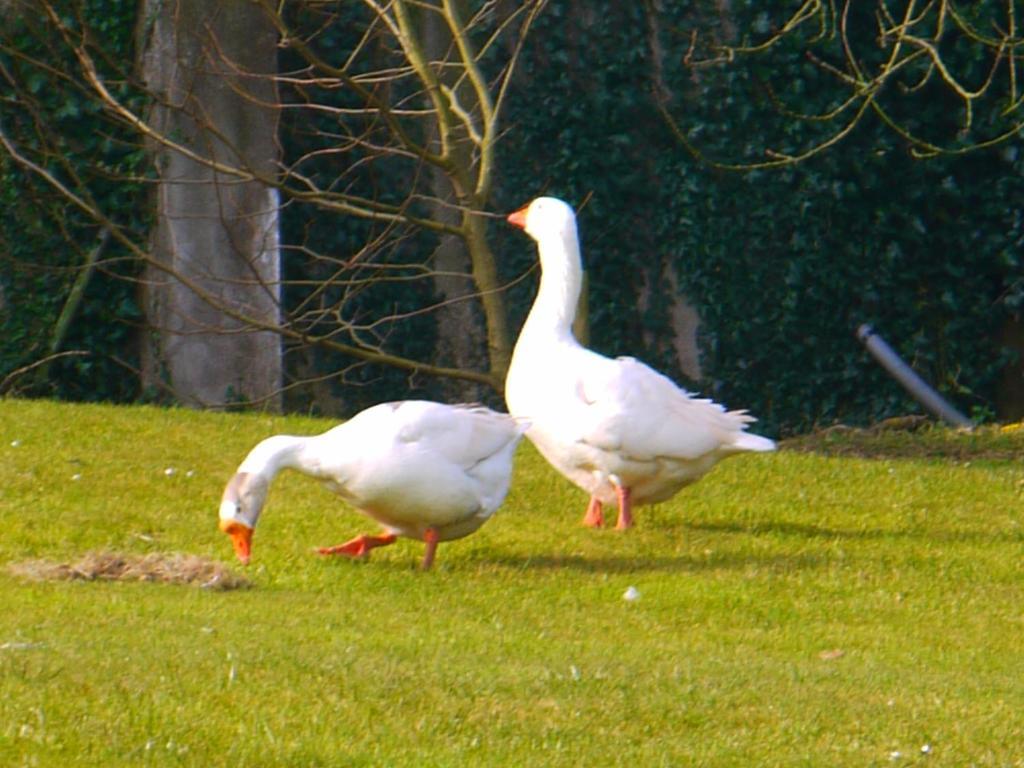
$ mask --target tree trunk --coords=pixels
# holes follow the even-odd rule
[[[997,415],[1000,420],[1016,422],[1024,419],[1024,317],[1015,315],[1006,319],[1002,331],[1002,345],[1015,354],[1015,359],[1004,367],[997,383],[996,398]]]
[[[445,303],[438,312],[438,332],[439,344],[434,362],[442,365],[474,370],[485,370],[489,364],[485,354],[485,321],[473,296],[478,291],[473,276],[473,264],[466,237],[446,235],[441,237],[432,259],[435,288]],[[465,220],[458,205],[473,205],[469,189],[456,190],[451,175],[436,167],[431,170],[431,191],[437,201],[432,207],[432,219],[457,226]],[[445,61],[454,47],[451,32],[437,13],[423,12],[415,16],[421,32],[424,53],[431,62]],[[477,384],[452,380],[444,383],[448,398],[469,401],[481,400],[484,394],[483,388]],[[457,75],[437,66],[439,80],[455,90],[464,108],[473,113],[476,107],[472,90],[463,83],[460,88]],[[452,150],[452,159],[467,172],[472,164],[472,154],[467,137],[461,130],[454,134],[455,144]],[[436,123],[432,128],[430,142],[435,151],[439,151],[440,138]]]
[[[209,408],[247,401],[279,408],[282,376],[281,348],[278,335],[243,322],[240,315],[274,326],[280,321],[279,205],[276,190],[261,182],[219,172],[203,162],[162,146],[152,147],[159,180],[156,190],[156,220],[152,238],[152,255],[161,267],[150,267],[146,273],[144,304],[149,330],[142,355],[146,382],[164,381],[184,404]],[[265,176],[275,174],[278,160],[276,90],[271,76],[276,73],[276,31],[257,5],[247,0],[142,0],[141,72],[154,96],[152,122],[161,132],[205,159]]]
[[[486,370],[487,362],[484,352],[482,321],[476,302],[472,299],[475,289],[471,273],[471,264],[464,239],[453,235],[442,235],[432,258],[433,280],[436,291],[446,303],[437,312],[438,346],[433,363],[441,365],[473,370]],[[436,168],[431,175],[432,192],[436,197],[449,202],[433,204],[432,219],[458,226],[462,217],[452,204],[453,198],[450,180]],[[448,399],[467,401],[478,401],[482,399],[484,391],[481,385],[470,382],[450,380],[442,383]]]

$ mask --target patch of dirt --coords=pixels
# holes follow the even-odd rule
[[[781,441],[780,448],[787,450],[837,456],[852,456],[864,458],[909,458],[940,459],[961,462],[976,460],[1011,461],[1024,459],[1024,424],[990,425],[968,430],[950,428],[918,415],[888,419],[872,426],[861,428],[839,424]]]
[[[113,552],[89,552],[73,563],[33,560],[9,565],[8,570],[16,576],[35,581],[76,580],[138,581],[177,584],[188,584],[211,590],[229,590],[250,587],[251,581],[236,574],[220,563],[193,555],[178,553],[125,554]]]

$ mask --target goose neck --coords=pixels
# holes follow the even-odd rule
[[[538,293],[527,322],[532,326],[542,325],[550,332],[570,334],[576,312],[582,285],[582,270],[579,249],[575,233],[571,231],[546,237],[538,242],[538,246],[542,273]]]
[[[257,474],[271,481],[282,469],[302,469],[302,450],[308,438],[286,435],[276,435],[262,441],[254,447],[239,467],[238,471]]]

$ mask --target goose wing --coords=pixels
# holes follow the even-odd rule
[[[602,358],[600,363],[593,361],[582,370],[577,382],[580,404],[580,440],[604,451],[620,453],[632,459],[645,460],[662,457],[691,460],[716,451],[748,450],[745,439],[755,437],[742,431],[754,418],[741,411],[729,411],[712,401],[693,397],[666,377],[633,358],[624,357],[615,359]]]

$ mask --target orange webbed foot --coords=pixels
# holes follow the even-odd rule
[[[590,500],[584,517],[582,522],[584,526],[599,528],[603,526],[602,502],[596,497],[592,496]]]
[[[427,528],[423,537],[426,545],[424,557],[422,565],[423,570],[429,570],[433,564],[439,539],[437,531],[432,528]]]
[[[317,552],[322,555],[342,555],[352,558],[367,558],[371,549],[394,543],[397,538],[395,534],[385,533],[376,536],[370,535],[360,535],[343,544],[334,546],[317,548]]]
[[[633,526],[632,506],[630,489],[616,485],[615,487],[618,499],[619,507],[619,514],[616,526],[616,530],[625,530]]]

